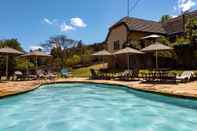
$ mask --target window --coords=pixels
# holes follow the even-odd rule
[[[120,44],[119,40],[117,41],[115,41],[114,44],[114,50],[119,50],[120,48]]]

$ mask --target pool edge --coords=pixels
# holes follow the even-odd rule
[[[8,97],[15,96],[26,93],[33,91],[41,87],[41,86],[53,84],[70,83],[76,83],[97,84],[111,85],[115,85],[125,87],[129,89],[139,91],[153,94],[157,94],[159,95],[172,97],[177,98],[188,99],[197,100],[197,96],[191,96],[187,95],[175,94],[164,92],[149,90],[147,89],[137,88],[133,86],[129,85],[125,83],[117,83],[113,81],[101,81],[85,80],[64,80],[60,81],[53,81],[41,83],[37,84],[39,85],[34,86],[30,89],[22,91],[17,92],[12,94],[8,94],[4,96],[0,96],[0,100],[1,99]]]

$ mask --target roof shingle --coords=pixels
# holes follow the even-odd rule
[[[112,28],[116,26],[117,26],[122,23],[126,24],[129,30],[132,31],[140,31],[152,33],[164,34],[171,35],[176,33],[180,33],[184,32],[184,28],[183,15],[171,19],[166,22],[162,23],[154,21],[141,19],[137,18],[129,17],[125,17],[111,27]],[[192,12],[185,13],[186,16],[197,17],[197,10],[196,10]]]

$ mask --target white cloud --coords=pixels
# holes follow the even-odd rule
[[[77,18],[71,18],[70,21],[71,25],[76,27],[83,28],[87,27],[87,25],[81,18],[75,17]]]
[[[64,22],[64,24],[63,22],[60,26],[60,30],[63,32],[66,32],[71,31],[76,29],[72,26],[68,25]]]
[[[182,11],[183,12],[190,10],[192,7],[196,5],[196,1],[195,3],[194,0],[178,0],[177,6],[176,9],[178,9]]]
[[[70,20],[70,24],[68,24],[64,21],[55,19],[51,20],[47,18],[44,18],[43,21],[48,24],[51,25],[52,25],[57,28],[60,29],[61,32],[67,32],[72,31],[78,28],[83,28],[87,27],[86,23],[80,18],[71,18]]]
[[[171,18],[175,18],[179,16],[176,15],[171,15]]]
[[[30,50],[34,50],[43,49],[43,47],[35,45],[34,46],[30,46],[29,48]]]
[[[53,23],[53,21],[50,21],[48,18],[44,18],[43,21],[48,24],[52,25]]]

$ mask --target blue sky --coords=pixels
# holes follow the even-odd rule
[[[51,36],[60,34],[64,34],[73,39],[78,40],[82,40],[84,43],[89,44],[96,42],[100,42],[104,40],[106,36],[108,31],[108,27],[126,15],[127,5],[126,7],[127,0],[1,0],[0,23],[0,39],[13,38],[17,38],[21,42],[23,47],[27,50],[30,48],[37,46],[41,43],[45,41]],[[147,19],[155,20],[159,20],[160,16],[165,14],[169,14],[175,16],[179,14],[181,9],[186,9],[192,7],[192,9],[197,9],[197,0],[141,0],[136,8],[131,12],[131,16],[136,17]],[[130,2],[134,2],[137,0],[133,0]]]

